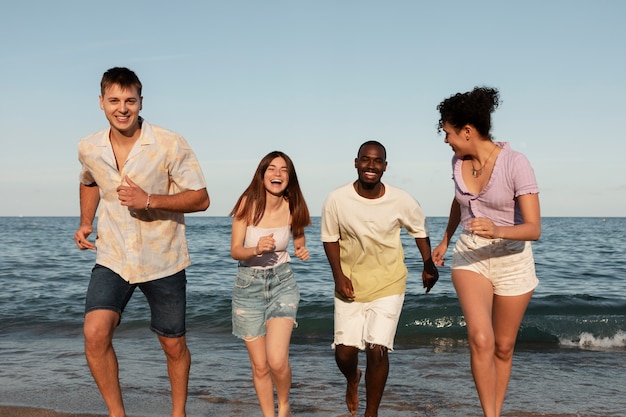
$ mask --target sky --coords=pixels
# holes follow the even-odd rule
[[[427,216],[447,216],[452,199],[451,150],[437,131],[437,105],[448,96],[484,85],[499,89],[502,103],[493,115],[493,136],[528,156],[538,178],[542,216],[626,216],[626,128],[626,2],[620,0],[434,1],[208,1],[180,1],[142,0],[114,3],[79,0],[23,0],[0,5],[0,216],[79,216],[77,141],[108,126],[98,103],[100,78],[109,67],[124,66],[136,71],[143,84],[143,117],[151,124],[165,127],[183,135],[194,149],[206,178],[212,206],[200,215],[227,216],[241,193],[247,187],[262,156],[279,149],[292,157],[311,215],[318,216],[328,192],[357,178],[353,162],[361,142],[377,139],[387,147],[388,167],[382,181],[407,190],[419,201]]]

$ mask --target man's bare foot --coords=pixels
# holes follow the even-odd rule
[[[362,374],[360,369],[357,369],[357,376],[356,381],[352,382],[348,381],[346,391],[346,403],[348,410],[353,417],[356,417],[358,409],[359,398],[358,397],[358,387]]]

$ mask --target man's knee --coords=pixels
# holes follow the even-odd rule
[[[367,343],[366,348],[366,352],[368,361],[384,361],[388,354],[388,348],[385,346],[372,343]]]
[[[92,345],[99,346],[105,346],[111,343],[114,331],[120,319],[120,315],[116,312],[108,310],[95,310],[86,314],[83,327],[83,332],[85,339],[85,344],[88,346]]]
[[[166,356],[170,359],[177,360],[183,357],[189,353],[188,349],[185,336],[174,338],[159,336],[159,340],[163,350]]]
[[[342,344],[337,344],[335,347],[335,356],[336,360],[342,362],[347,361],[351,361],[358,357],[359,349],[355,347],[351,346],[347,346]]]

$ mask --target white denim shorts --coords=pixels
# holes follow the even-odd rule
[[[536,288],[539,282],[536,276],[534,259],[530,241],[520,241],[501,239],[487,239],[465,230],[461,234],[455,246],[453,254],[452,269],[460,269],[472,271],[485,277],[493,283],[494,294],[504,296],[515,296],[525,294]]]
[[[367,344],[375,344],[387,347],[389,351],[393,351],[393,345],[398,323],[404,300],[404,293],[385,297],[369,302],[347,302],[335,297],[334,328],[334,339],[333,348],[339,344],[356,347],[363,351]]]

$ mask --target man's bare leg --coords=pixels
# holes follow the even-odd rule
[[[340,370],[347,380],[346,395],[346,405],[351,415],[356,417],[358,409],[359,398],[358,397],[358,387],[361,377],[361,372],[358,368],[358,355],[359,351],[356,347],[341,345],[336,345],[335,350],[335,360]]]
[[[110,417],[125,417],[125,411],[119,381],[119,372],[118,363],[112,343],[113,334],[119,320],[119,314],[109,310],[95,310],[86,314],[84,323],[85,353],[88,365],[93,377],[108,408]]]
[[[167,360],[167,365],[172,394],[172,417],[186,417],[186,404],[188,392],[188,383],[191,361],[191,356],[187,346],[185,336],[174,338],[170,338],[162,336],[158,336],[160,342]]]
[[[380,403],[383,395],[389,371],[388,349],[384,346],[372,344],[368,344],[366,348],[367,363],[366,372],[366,406],[365,417],[377,417]]]

